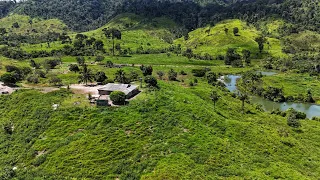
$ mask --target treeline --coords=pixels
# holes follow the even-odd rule
[[[250,23],[254,23],[272,17],[282,18],[293,24],[285,27],[284,31],[288,33],[296,32],[307,29],[319,32],[320,16],[320,10],[316,1],[312,0],[271,0],[241,1],[227,5],[220,5],[220,3],[210,3],[216,1],[207,1],[206,6],[201,6],[195,0],[191,1],[165,0],[160,1],[156,0],[109,0],[105,1],[101,0],[52,0],[48,1],[40,0],[32,0],[18,4],[17,12],[35,17],[52,18],[57,18],[63,20],[71,29],[79,31],[85,31],[99,27],[106,23],[112,17],[120,13],[129,12],[152,18],[153,17],[167,16],[183,26],[190,31],[208,24],[214,24],[222,20],[232,18],[238,18],[246,21]]]

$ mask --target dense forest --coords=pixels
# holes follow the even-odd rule
[[[262,19],[273,17],[283,18],[293,25],[286,27],[287,31],[294,32],[304,29],[319,31],[320,22],[319,5],[317,1],[309,0],[277,0],[237,1],[215,1],[209,0],[195,1],[169,1],[165,0],[161,1],[155,0],[68,0],[53,0],[49,1],[41,0],[29,0],[29,1],[18,3],[12,9],[13,3],[2,2],[1,10],[2,16],[6,14],[11,10],[18,13],[33,16],[31,17],[56,18],[63,20],[71,29],[78,31],[85,31],[97,28],[105,24],[111,18],[118,14],[125,12],[130,12],[145,15],[149,18],[163,16],[168,16],[185,27],[190,30],[203,26],[209,23],[214,24],[224,19],[235,18],[242,19],[249,22],[254,23]]]

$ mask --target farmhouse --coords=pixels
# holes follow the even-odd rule
[[[139,93],[138,86],[127,84],[121,84],[109,83],[103,87],[99,89],[98,90],[100,96],[106,95],[110,95],[112,92],[116,91],[120,91],[126,94],[126,98],[129,99],[138,94]]]

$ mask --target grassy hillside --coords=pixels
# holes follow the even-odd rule
[[[182,44],[185,48],[189,48],[194,49],[194,53],[202,53],[200,54],[208,53],[212,55],[224,55],[228,48],[235,48],[239,53],[244,49],[250,50],[254,58],[258,58],[260,56],[258,46],[254,39],[259,36],[260,32],[256,30],[253,26],[250,26],[246,23],[242,21],[234,19],[235,20],[227,20],[217,24],[212,27],[199,28],[189,33],[189,37],[186,41],[183,37],[175,41],[176,44]],[[281,47],[280,40],[272,38],[268,38],[269,45],[265,44],[265,51],[269,53],[273,56],[285,56],[281,51]],[[240,30],[237,36],[234,35],[233,30],[236,26]],[[226,33],[225,29],[229,29]]]
[[[159,49],[168,47],[170,42],[171,42],[175,39],[174,35],[169,31],[177,28],[177,25],[171,20],[167,18],[162,17],[162,18],[149,19],[144,17],[133,14],[126,13],[119,15],[114,18],[104,26],[93,31],[85,32],[86,35],[101,39],[105,39],[105,37],[102,30],[105,28],[116,28],[122,31],[122,40],[117,41],[117,43],[120,43],[122,47],[127,48],[132,48],[133,51],[140,47],[144,49]],[[105,40],[106,47],[111,47],[111,42]]]
[[[44,20],[37,18],[32,18],[28,16],[14,14],[1,19],[0,20],[0,28],[6,28],[7,32],[18,34],[28,35],[29,34],[43,34],[49,32],[56,32],[60,33],[64,32],[68,30],[68,27],[61,21],[57,19],[52,19]],[[18,23],[19,27],[20,28],[16,28],[12,27],[14,23]],[[30,24],[29,20],[32,20],[32,24]]]
[[[128,106],[117,108],[97,108],[86,105],[78,97],[65,91],[61,91],[45,94],[34,91],[22,91],[9,96],[0,96],[1,111],[0,123],[5,127],[12,127],[13,131],[11,135],[4,131],[0,131],[1,143],[0,177],[30,179],[117,179],[223,179],[246,178],[269,179],[314,179],[319,177],[319,137],[318,133],[319,122],[311,121],[302,121],[302,127],[298,132],[288,127],[284,118],[260,112],[253,106],[246,104],[246,115],[241,114],[241,102],[222,91],[217,90],[222,97],[218,102],[215,112],[209,96],[213,87],[201,81],[198,86],[191,88],[182,87],[179,82],[160,82],[161,90],[152,93],[144,92]],[[52,104],[61,104],[57,110],[52,109]],[[78,105],[69,103],[79,101]]]
[[[143,50],[154,49],[163,49],[169,47],[171,42],[175,39],[175,35],[170,31],[178,27],[172,20],[163,17],[150,20],[141,16],[136,15],[132,14],[122,14],[117,16],[105,25],[95,30],[86,32],[82,32],[82,34],[102,40],[104,43],[104,48],[109,52],[109,50],[112,46],[112,40],[107,40],[102,30],[105,28],[116,28],[122,31],[122,39],[115,42],[120,44],[122,49],[126,49],[130,48],[132,51],[136,51],[139,48]],[[46,43],[31,45],[25,43],[22,47],[25,51],[30,52],[34,50],[41,50],[50,51],[54,49],[60,49],[66,44],[61,44],[61,42],[52,42],[50,48],[48,48]],[[69,34],[72,39],[75,39],[76,33]]]

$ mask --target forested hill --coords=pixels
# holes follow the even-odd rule
[[[253,23],[271,17],[281,18],[293,24],[288,31],[294,32],[303,29],[307,29],[320,32],[320,15],[319,2],[312,0],[240,0],[236,1],[232,0],[150,0],[30,0],[22,3],[9,3],[1,2],[0,7],[1,16],[4,16],[11,12],[28,15],[33,17],[52,18],[57,18],[63,20],[72,30],[79,31],[85,31],[95,29],[103,25],[116,15],[121,13],[128,12],[146,16],[152,18],[162,16],[168,16],[189,30],[201,27],[207,24],[214,24],[224,19],[237,18]]]

